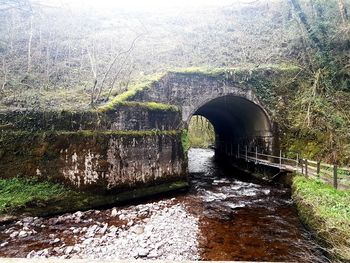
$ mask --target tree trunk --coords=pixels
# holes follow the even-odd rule
[[[301,23],[306,30],[310,39],[311,39],[316,46],[319,50],[322,50],[322,44],[318,37],[314,34],[310,31],[312,31],[306,15],[303,11],[300,5],[299,0],[289,0],[289,1],[298,17]]]
[[[338,4],[340,13],[342,18],[343,23],[346,24],[348,21],[348,15],[347,10],[345,5],[344,0],[338,0]]]
[[[32,46],[33,30],[33,15],[31,15],[30,18],[30,25],[29,34],[28,45],[28,49],[27,66],[27,73],[29,73],[31,69],[31,50]]]

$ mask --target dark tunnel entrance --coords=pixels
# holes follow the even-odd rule
[[[273,152],[273,146],[272,125],[269,117],[263,108],[250,100],[241,97],[229,95],[213,99],[199,107],[193,114],[202,116],[209,120],[213,126],[215,131],[215,155],[235,155],[239,149],[243,149],[246,147],[250,149],[258,147],[260,151],[269,152]]]

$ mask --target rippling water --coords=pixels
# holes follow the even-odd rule
[[[189,154],[189,168],[192,188],[185,198],[193,213],[201,217],[201,237],[200,242],[203,260],[236,260],[265,261],[320,262],[329,262],[309,233],[299,221],[297,213],[290,196],[290,189],[266,184],[236,172],[226,172],[218,167],[213,160],[214,152],[210,150],[200,149],[190,149]]]

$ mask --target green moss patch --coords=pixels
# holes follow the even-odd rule
[[[0,214],[7,212],[8,213],[15,210],[29,206],[39,206],[49,200],[67,198],[74,192],[66,189],[63,185],[53,183],[46,181],[42,182],[35,178],[26,179],[22,178],[12,178],[10,179],[0,179]]]
[[[318,238],[328,246],[329,252],[335,259],[348,262],[350,259],[350,192],[337,190],[316,180],[311,180],[301,176],[296,176],[293,180],[293,198],[297,206],[301,219],[317,234]]]
[[[195,74],[202,75],[210,77],[220,77],[224,76],[228,77],[239,76],[248,76],[259,73],[263,73],[271,71],[290,73],[294,73],[301,69],[299,67],[294,65],[286,64],[273,64],[269,65],[262,65],[256,68],[256,65],[248,66],[236,67],[228,68],[222,67],[224,68],[209,68],[199,67],[181,68],[177,69],[169,70],[169,73],[175,73],[192,75]]]
[[[143,81],[130,86],[128,90],[125,92],[118,95],[114,98],[108,103],[98,108],[99,111],[104,112],[111,110],[112,110],[119,104],[126,101],[131,99],[133,97],[139,92],[151,87],[156,83],[160,81],[165,75],[164,73],[154,75],[150,76],[149,75],[147,79]]]
[[[23,215],[40,216],[45,216],[58,214],[80,210],[85,210],[110,205],[112,205],[131,200],[150,196],[162,193],[174,191],[188,187],[188,181],[177,181],[165,183],[157,185],[142,187],[132,190],[125,191],[117,193],[103,195],[73,190],[61,184],[49,182],[42,182],[35,178],[28,179],[18,178],[0,179],[0,218],[15,218],[5,215],[10,215],[19,216]]]
[[[109,110],[115,110],[119,107],[121,106],[128,107],[142,108],[153,111],[178,111],[180,110],[178,106],[174,105],[161,103],[153,102],[145,102],[125,101],[121,101],[116,103],[115,103],[112,108],[106,108],[102,107],[99,109],[101,112],[105,112]]]

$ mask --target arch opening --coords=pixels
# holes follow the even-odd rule
[[[227,95],[210,100],[194,111],[193,116],[199,115],[207,119],[213,125],[215,132],[215,144],[216,154],[233,155],[237,152],[239,148],[247,146],[249,148],[258,147],[260,151],[269,152],[273,151],[273,146],[272,125],[269,117],[265,110],[259,105],[245,98],[232,95]]]
[[[191,147],[194,148],[210,148],[214,147],[215,143],[215,131],[213,126],[208,119],[202,116],[198,115],[193,115],[190,119],[188,127],[189,142]]]

